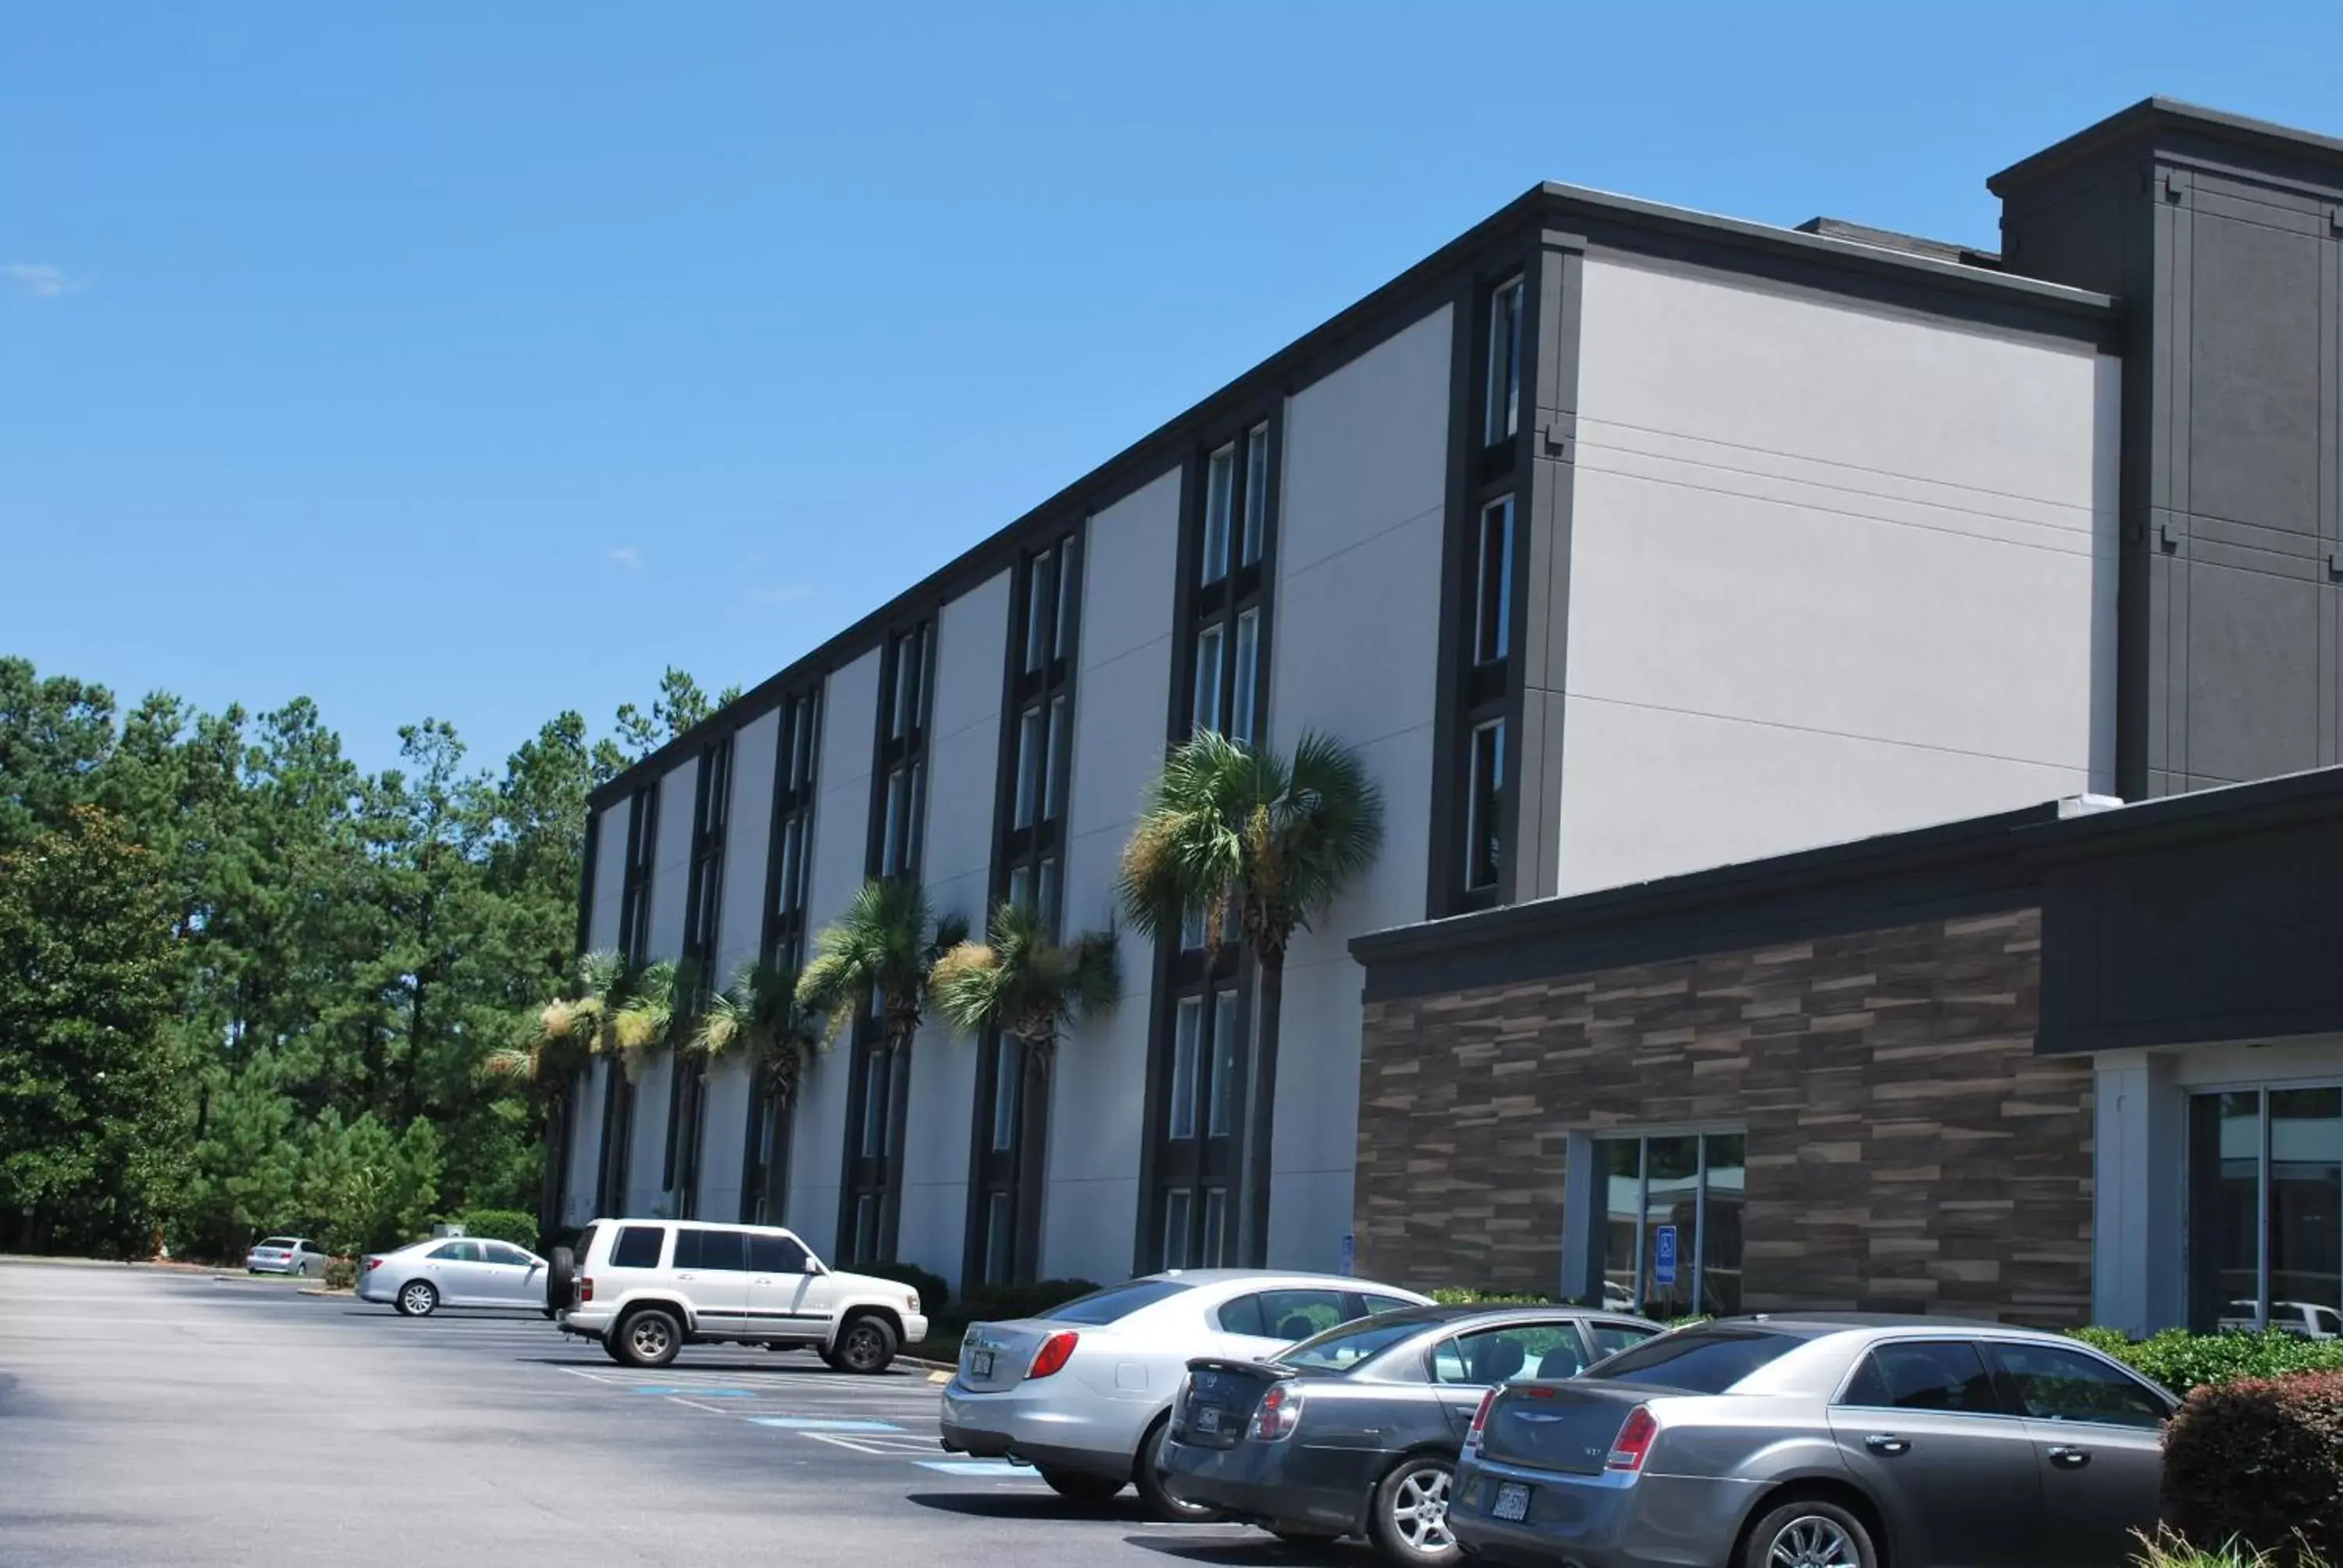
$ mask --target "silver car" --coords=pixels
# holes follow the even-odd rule
[[[246,1266],[249,1272],[316,1277],[322,1276],[331,1256],[322,1245],[303,1238],[275,1236],[260,1240],[248,1251]]]
[[[1571,1382],[1523,1382],[1492,1390],[1474,1418],[1460,1461],[1448,1525],[1466,1551],[1497,1563],[1641,1568],[1696,1563],[1765,1568],[2120,1567],[2157,1517],[2161,1429],[2178,1402],[2097,1351],[2058,1335],[1970,1322],[1882,1315],[1788,1314],[1725,1320],[1670,1333],[1607,1358]]]
[[[367,1255],[361,1260],[356,1292],[361,1300],[394,1305],[404,1315],[427,1316],[442,1307],[544,1309],[547,1261],[516,1245],[489,1239],[451,1238],[426,1240],[386,1254]]]
[[[1208,1517],[1212,1510],[1179,1502],[1165,1490],[1160,1473],[1170,1409],[1193,1357],[1263,1360],[1298,1341],[1370,1313],[1427,1303],[1413,1292],[1344,1277],[1246,1270],[1197,1270],[1150,1275],[1095,1292],[1037,1318],[971,1325],[942,1402],[941,1437],[947,1451],[1031,1462],[1052,1488],[1068,1498],[1101,1502],[1134,1482],[1152,1513],[1172,1520]]]

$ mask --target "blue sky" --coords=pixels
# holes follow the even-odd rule
[[[1785,224],[1823,213],[1975,243],[1996,240],[1986,175],[2151,91],[2343,134],[2343,6],[25,6],[0,39],[0,648],[136,693],[165,686],[208,707],[315,696],[362,763],[390,762],[400,722],[445,717],[491,762],[564,706],[602,721],[672,661],[715,686],[755,682],[1544,177]]]

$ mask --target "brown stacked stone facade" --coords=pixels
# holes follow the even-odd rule
[[[2055,1326],[2085,1322],[2090,1308],[2093,1106],[2088,1062],[2035,1055],[2041,954],[2039,910],[2025,909],[1462,991],[1371,1001],[1364,1018],[1355,1224],[1360,1273],[1409,1285],[1475,1284],[1553,1292],[1562,1278],[1567,1150],[1572,1133],[1692,1127],[1747,1131],[1744,1310],[1816,1309],[1939,1312]]]

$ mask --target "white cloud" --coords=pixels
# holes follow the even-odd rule
[[[0,266],[0,272],[25,292],[36,297],[50,298],[78,291],[87,286],[87,280],[70,277],[61,267],[51,264],[17,262]]]
[[[638,548],[632,545],[627,545],[608,549],[603,552],[604,558],[629,569],[639,569],[641,564],[640,553]]]

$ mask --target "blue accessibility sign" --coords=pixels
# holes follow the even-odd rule
[[[1668,1287],[1675,1284],[1678,1273],[1677,1226],[1670,1225],[1654,1227],[1653,1234],[1653,1282],[1658,1286]]]

